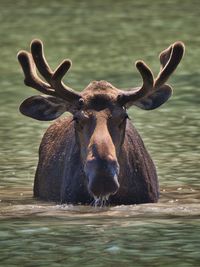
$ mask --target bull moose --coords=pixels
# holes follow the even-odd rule
[[[40,199],[62,203],[83,204],[88,204],[93,201],[96,205],[104,205],[108,200],[110,204],[133,204],[157,202],[159,197],[159,186],[155,166],[143,143],[142,139],[128,117],[127,109],[133,105],[145,110],[152,110],[166,102],[172,93],[172,89],[166,82],[181,60],[184,53],[184,43],[176,42],[160,53],[161,70],[155,79],[149,67],[142,61],[137,61],[136,66],[142,77],[143,82],[142,86],[125,90],[119,89],[106,81],[93,81],[80,93],[76,92],[64,84],[62,79],[71,66],[71,60],[64,60],[54,72],[49,66],[44,55],[42,42],[34,39],[31,44],[31,52],[23,51],[18,52],[18,59],[22,67],[25,77],[25,85],[32,87],[44,94],[33,96],[25,100],[20,107],[21,113],[38,120],[45,121],[57,119],[47,130],[42,140],[39,150],[39,159],[34,182],[34,196]],[[73,115],[56,119],[66,111]],[[38,75],[37,70],[45,80]]]

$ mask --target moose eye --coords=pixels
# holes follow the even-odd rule
[[[119,127],[121,127],[126,120],[129,119],[130,119],[128,115],[129,114],[125,114],[121,121],[120,122]]]
[[[89,118],[88,114],[82,111],[82,112],[79,113],[74,115],[73,120],[75,122],[75,126],[77,130],[82,130],[85,125],[86,125],[89,120]]]
[[[125,114],[122,120],[122,122],[127,121],[125,120],[130,119],[128,115],[129,114]]]
[[[125,114],[124,119],[124,120],[129,119],[130,119],[129,115],[127,114]]]
[[[79,119],[77,117],[73,117],[73,121],[76,121],[74,122],[79,123]]]
[[[74,117],[73,116],[73,120],[75,123],[75,128],[79,131],[81,131],[83,128],[83,122],[80,118]]]

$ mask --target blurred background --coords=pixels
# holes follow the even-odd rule
[[[44,42],[46,56],[50,65],[54,68],[65,58],[70,58],[74,64],[65,78],[65,83],[76,90],[83,90],[91,80],[106,80],[119,88],[135,87],[141,85],[141,78],[134,66],[134,62],[139,59],[144,60],[151,68],[156,76],[160,68],[158,56],[160,52],[177,40],[183,41],[186,46],[185,56],[168,83],[172,85],[174,89],[173,97],[164,105],[156,110],[146,112],[134,107],[129,110],[130,117],[140,133],[157,167],[161,190],[161,198],[160,203],[176,202],[185,203],[199,203],[199,187],[200,183],[199,166],[199,158],[200,142],[199,127],[200,95],[199,91],[200,81],[200,13],[199,0],[156,0],[152,1],[142,0],[109,0],[105,1],[95,0],[83,0],[79,1],[69,0],[45,0],[41,1],[17,0],[0,0],[0,53],[1,57],[0,70],[0,197],[2,208],[6,211],[10,205],[33,203],[32,194],[33,181],[38,157],[38,149],[43,133],[51,123],[35,121],[20,114],[18,108],[21,102],[27,97],[38,94],[36,90],[26,87],[23,83],[23,75],[16,57],[19,50],[24,49],[28,50],[32,39],[39,38]],[[183,257],[184,261],[177,262],[175,266],[196,266],[198,256],[191,255],[191,261],[187,261],[186,252]],[[199,229],[199,225],[191,225],[190,239],[194,235],[193,246],[190,251],[198,251],[195,237]],[[2,226],[2,233],[11,233],[6,225],[15,229],[15,222],[5,220]],[[148,240],[154,236],[155,225],[150,225],[150,235],[142,242],[148,246]],[[172,262],[167,257],[161,260],[165,263],[152,266],[167,266]],[[7,258],[9,249],[4,255],[4,267],[12,263]],[[116,244],[107,255],[120,252]],[[172,242],[168,249],[173,257],[172,250],[178,246]],[[143,261],[138,261],[137,266],[151,266]],[[180,239],[180,247],[189,237],[189,233],[184,240]],[[153,256],[152,261],[155,265],[159,257]],[[24,261],[24,266],[36,266]],[[22,230],[25,225],[24,221],[19,224]],[[100,239],[99,248],[105,243]],[[70,266],[77,266],[72,260]],[[159,251],[160,243],[155,249]],[[39,227],[40,231],[47,229]],[[13,216],[14,209],[9,216]],[[45,220],[42,227],[47,224]],[[134,232],[135,239],[138,234]],[[92,266],[105,266],[100,264]],[[175,239],[179,240],[175,233]],[[17,239],[20,245],[21,239]],[[92,247],[97,243],[91,243]],[[37,224],[34,229],[38,229]]]

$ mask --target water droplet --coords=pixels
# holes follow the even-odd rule
[[[119,253],[120,249],[120,247],[115,245],[114,245],[110,247],[105,250],[110,253],[115,254]]]

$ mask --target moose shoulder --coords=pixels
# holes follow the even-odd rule
[[[61,82],[63,77],[72,64],[69,60],[64,60],[55,71],[51,70],[44,56],[42,42],[34,39],[31,45],[31,53],[24,51],[19,51],[18,58],[25,76],[25,84],[36,89],[46,95],[33,96],[25,100],[20,107],[21,113],[32,118],[45,121],[57,119],[48,129],[44,135],[39,150],[39,160],[34,183],[34,196],[42,199],[77,204],[77,203],[88,204],[94,201],[95,205],[103,205],[108,201],[112,204],[131,204],[157,202],[159,197],[159,189],[155,167],[151,158],[146,149],[140,136],[128,118],[127,109],[133,105],[146,110],[154,109],[166,102],[171,95],[173,89],[165,83],[179,63],[184,53],[184,45],[180,42],[176,42],[160,54],[161,69],[155,80],[151,71],[143,61],[137,61],[136,66],[142,76],[143,86],[127,90],[118,89],[106,81],[93,81],[79,94]],[[73,115],[58,119],[65,111],[69,111]],[[36,68],[46,81],[45,82],[37,75]]]

